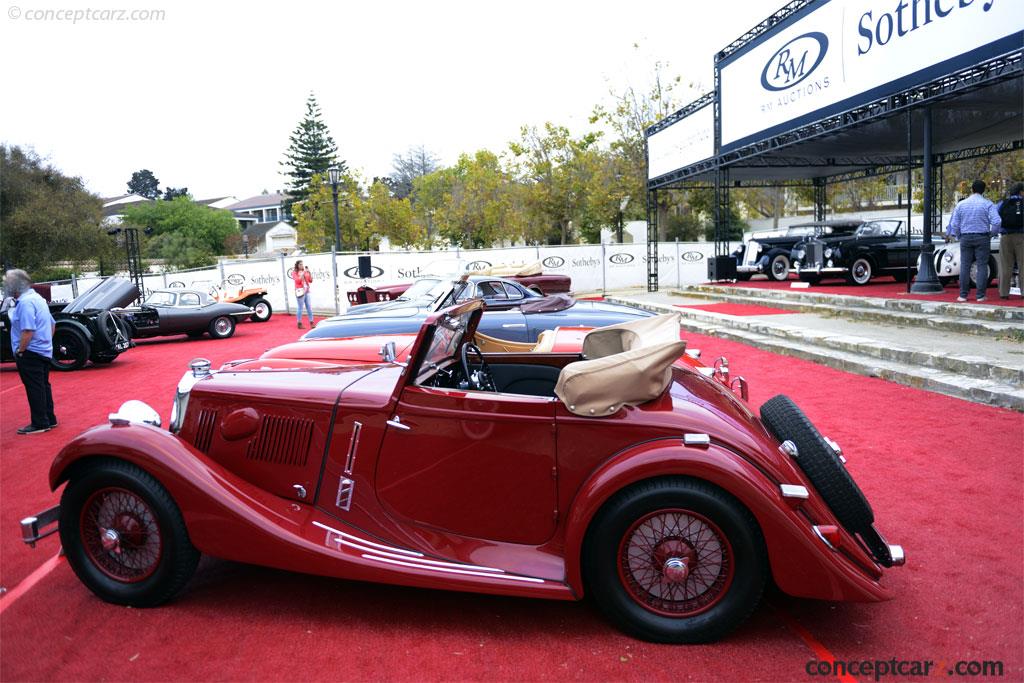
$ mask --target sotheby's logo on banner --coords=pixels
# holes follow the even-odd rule
[[[798,10],[765,33],[718,62],[721,105],[721,152],[855,108],[950,72],[1019,48],[1024,19],[1019,0],[860,0],[824,0]]]

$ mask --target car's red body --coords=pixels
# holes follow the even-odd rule
[[[54,489],[83,472],[96,457],[115,458],[135,464],[160,481],[181,510],[192,544],[201,551],[220,558],[321,575],[422,587],[571,600],[585,596],[580,554],[592,519],[613,495],[638,482],[680,476],[705,481],[731,494],[752,514],[762,532],[774,583],[791,595],[832,600],[878,601],[891,597],[880,581],[882,566],[842,527],[802,473],[745,403],[688,355],[673,364],[671,386],[658,399],[596,419],[574,415],[558,399],[434,388],[411,384],[439,313],[432,314],[420,335],[294,343],[196,381],[178,436],[153,426],[130,423],[95,426],[69,442],[50,467],[50,484]],[[583,329],[562,330],[560,352],[534,355],[530,362],[560,367],[578,358]],[[409,368],[376,359],[382,341],[394,341]],[[786,500],[779,484],[803,485],[813,492],[805,501]],[[815,525],[838,526],[831,549],[815,531]],[[684,434],[708,434],[710,443],[686,445]]]
[[[565,275],[555,274],[539,274],[537,275],[501,275],[502,278],[516,281],[528,289],[532,289],[546,296],[563,293],[568,294],[571,289],[571,278]],[[364,285],[347,293],[349,304],[354,305],[394,300],[401,296],[413,283],[409,283],[385,285],[374,287]]]

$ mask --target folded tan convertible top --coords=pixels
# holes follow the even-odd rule
[[[571,413],[583,416],[599,416],[612,414],[625,405],[638,405],[654,399],[663,393],[671,380],[671,364],[685,352],[686,342],[678,339],[680,314],[674,313],[596,329],[586,335],[582,346],[585,360],[572,363],[562,368],[554,391]]]

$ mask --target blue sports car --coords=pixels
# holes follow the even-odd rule
[[[398,299],[354,306],[344,315],[324,319],[302,339],[351,337],[416,332],[429,313],[469,299],[480,298],[485,302],[485,309],[477,330],[486,336],[517,342],[535,342],[542,331],[562,326],[601,327],[653,315],[640,309],[597,301],[578,301],[564,294],[544,296],[526,288],[514,281],[492,276],[471,276],[456,281],[434,278],[425,278],[417,281]]]

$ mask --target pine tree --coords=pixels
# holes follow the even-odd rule
[[[289,178],[287,192],[290,198],[290,204],[302,200],[308,195],[310,180],[313,174],[318,174],[325,178],[328,167],[337,164],[343,171],[347,168],[344,160],[336,160],[337,147],[326,126],[321,119],[321,112],[314,94],[310,93],[306,103],[306,115],[289,137],[290,143],[285,153],[285,160],[280,164],[288,169],[282,173]]]

